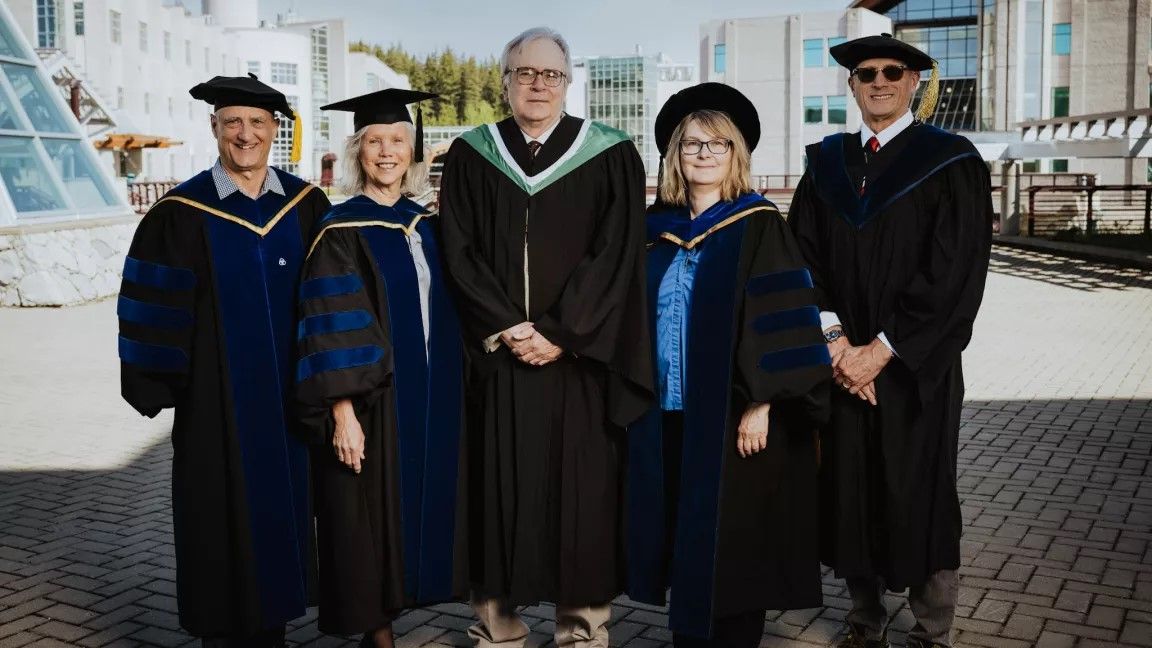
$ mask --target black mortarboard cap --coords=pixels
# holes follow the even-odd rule
[[[862,37],[830,47],[829,53],[840,65],[852,71],[863,61],[876,58],[889,58],[901,61],[911,69],[919,71],[933,68],[933,59],[921,50],[892,36],[891,33]]]
[[[358,131],[366,126],[374,124],[388,124],[400,122],[412,122],[407,104],[439,97],[438,94],[405,89],[389,88],[324,105],[320,109],[352,112],[354,116],[354,130]],[[423,161],[423,140],[422,113],[417,106],[416,139],[414,162]]]
[[[757,110],[750,100],[738,90],[730,86],[714,82],[706,82],[682,90],[672,95],[660,110],[655,120],[655,133],[657,146],[662,158],[668,148],[672,134],[681,121],[691,113],[702,110],[713,110],[726,113],[743,136],[750,152],[755,149],[760,138],[760,123]]]
[[[247,106],[265,109],[271,112],[277,112],[290,119],[295,119],[295,115],[284,94],[258,80],[255,75],[249,74],[248,76],[238,77],[217,76],[190,89],[189,93],[193,98],[205,101],[213,105],[215,110],[231,106]]]

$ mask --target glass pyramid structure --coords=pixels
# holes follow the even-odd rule
[[[40,65],[40,60],[24,38],[5,4],[0,2],[0,226],[49,221],[96,218],[125,213],[125,202],[115,189],[111,178],[100,166],[97,155],[51,80]]]

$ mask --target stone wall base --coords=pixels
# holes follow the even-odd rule
[[[78,304],[111,296],[118,292],[124,260],[140,217],[133,214],[84,222],[32,224],[0,228],[0,306],[60,306]]]

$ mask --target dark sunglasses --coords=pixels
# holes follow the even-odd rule
[[[888,65],[879,70],[872,67],[858,67],[852,70],[851,74],[857,77],[860,82],[867,83],[874,81],[878,73],[882,73],[887,80],[894,82],[902,79],[907,68],[906,66],[896,65]]]

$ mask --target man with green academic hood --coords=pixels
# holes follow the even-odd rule
[[[822,431],[822,557],[848,585],[853,603],[843,646],[883,648],[889,617],[882,594],[907,589],[916,624],[908,633],[909,647],[949,646],[956,601],[962,519],[956,487],[958,436],[964,389],[961,361],[982,298],[989,261],[992,212],[989,172],[970,141],[924,123],[934,108],[939,83],[934,61],[916,48],[885,34],[848,41],[829,51],[850,72],[848,83],[863,116],[860,132],[833,135],[807,148],[808,167],[791,203],[789,221],[822,297],[821,321],[833,360],[835,383],[830,424]],[[923,70],[934,70],[915,116],[909,109]]]
[[[648,408],[652,396],[651,357],[644,291],[644,170],[628,134],[562,113],[571,71],[568,43],[554,31],[540,27],[523,33],[504,47],[503,84],[513,117],[466,132],[451,146],[445,165],[440,200],[444,263],[453,284],[470,368],[466,389],[474,429],[469,430],[473,605],[481,621],[469,631],[481,646],[521,647],[529,631],[513,607],[543,600],[556,603],[556,641],[559,646],[608,646],[609,601],[622,591],[622,500],[625,427]]]
[[[210,123],[220,154],[215,165],[176,187],[157,202],[141,220],[126,259],[119,302],[122,396],[142,414],[153,418],[164,408],[174,408],[172,483],[178,609],[181,626],[209,647],[271,647],[284,645],[284,623],[304,614],[309,603],[314,561],[306,447],[290,432],[293,424],[288,402],[294,383],[297,281],[313,225],[330,205],[322,191],[291,174],[268,166],[268,155],[281,118],[295,118],[283,94],[251,77],[216,77],[191,89],[190,94],[215,106]]]

